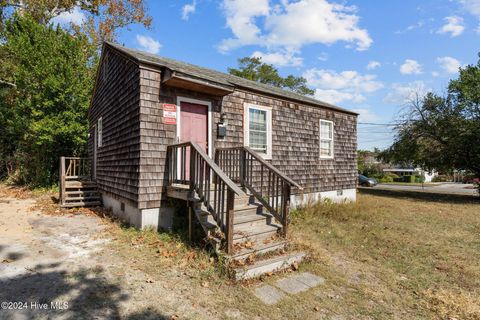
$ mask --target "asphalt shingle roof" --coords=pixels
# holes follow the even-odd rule
[[[312,105],[324,107],[351,114],[357,115],[357,113],[313,98],[275,87],[253,81],[229,74],[198,66],[168,58],[162,57],[152,54],[134,49],[128,48],[115,43],[107,42],[106,44],[118,50],[140,62],[166,68],[176,72],[224,85],[245,88],[261,92]]]

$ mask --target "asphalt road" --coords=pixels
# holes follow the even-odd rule
[[[441,183],[433,185],[424,185],[423,187],[418,185],[407,185],[385,184],[379,184],[372,189],[388,190],[409,191],[414,191],[434,193],[445,194],[475,195],[479,192],[474,188],[472,184],[446,183]]]

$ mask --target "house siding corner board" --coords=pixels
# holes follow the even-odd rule
[[[357,146],[356,135],[356,115],[341,112],[315,106],[304,105],[253,93],[246,91],[237,90],[224,98],[222,106],[228,122],[227,136],[223,139],[217,141],[216,147],[243,146],[243,120],[245,103],[272,108],[272,160],[268,161],[304,188],[301,193],[306,194],[338,190],[356,189],[357,172],[356,161],[356,150]],[[320,119],[334,121],[334,159],[320,159],[319,152],[319,127]],[[293,188],[292,192],[296,195],[300,191]]]
[[[140,150],[140,123],[139,119],[140,113],[139,107],[140,99],[140,73],[136,64],[111,49],[107,48],[97,77],[96,87],[89,113],[90,130],[89,145],[89,150],[91,157],[93,153],[94,124],[102,117],[103,127],[103,145],[97,149],[97,170],[96,177],[99,190],[136,206],[138,201]]]

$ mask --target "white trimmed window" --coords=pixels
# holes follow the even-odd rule
[[[324,120],[320,120],[319,141],[320,158],[331,159],[334,157],[334,142],[333,138],[334,128],[334,124],[332,121]]]
[[[249,104],[245,104],[244,121],[244,144],[260,154],[266,159],[271,159],[272,155],[272,108]]]
[[[97,122],[97,136],[98,140],[97,141],[97,145],[98,147],[102,147],[103,139],[103,122],[102,117],[100,117]]]

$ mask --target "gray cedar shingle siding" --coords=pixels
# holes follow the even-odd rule
[[[223,110],[228,120],[227,136],[222,140],[217,140],[215,147],[242,146],[244,143],[243,136],[244,132],[243,123],[244,103],[248,103],[272,107],[272,164],[285,173],[304,188],[303,192],[307,193],[355,188],[357,176],[356,157],[356,115],[348,114],[319,107],[300,104],[235,89],[235,92],[223,98]],[[319,123],[320,119],[330,120],[334,122],[334,159],[319,159]],[[292,189],[293,193],[298,193],[298,190]]]
[[[289,100],[288,95],[280,97],[275,90],[271,92],[260,92],[244,88],[236,88],[233,93],[223,97],[162,85],[162,67],[149,64],[145,64],[106,44],[104,58],[109,68],[100,68],[89,117],[90,123],[95,124],[99,116],[103,116],[103,146],[98,153],[97,178],[100,189],[112,196],[125,200],[140,209],[159,208],[165,200],[165,189],[167,181],[166,162],[166,154],[167,146],[176,142],[176,125],[164,124],[163,119],[162,103],[177,103],[177,97],[182,96],[211,102],[213,109],[213,131],[212,135],[214,148],[244,145],[244,104],[248,103],[272,107],[272,164],[285,173],[304,188],[303,192],[308,193],[355,188],[357,179],[356,156],[356,114],[321,102],[311,103],[311,98]],[[319,159],[319,123],[320,119],[330,120],[334,122],[334,159]],[[217,138],[217,126],[221,112],[225,112],[228,123],[226,138]],[[90,152],[92,148],[93,131],[91,127],[89,146]],[[108,69],[108,75],[104,78],[102,73]],[[294,188],[292,193],[299,193]]]
[[[140,88],[140,73],[137,65],[106,46],[104,54],[103,62],[99,70],[94,94],[89,112],[89,121],[91,125],[89,144],[90,155],[93,155],[93,125],[97,123],[98,118],[102,116],[103,126],[103,146],[98,148],[97,177],[97,182],[100,190],[114,197],[119,197],[133,205],[137,205],[138,197],[140,150],[140,125],[139,118],[140,112],[139,108]]]

